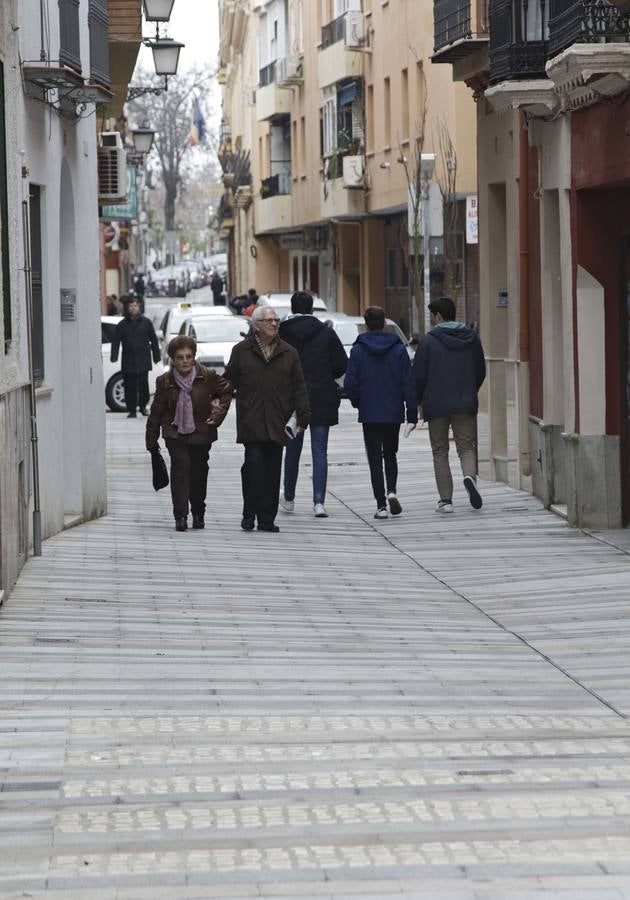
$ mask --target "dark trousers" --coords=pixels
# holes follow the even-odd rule
[[[203,515],[206,507],[205,501],[207,492],[208,460],[211,444],[197,445],[187,444],[181,441],[167,438],[166,443],[171,462],[170,483],[174,518],[184,518],[188,516],[189,508],[193,515]]]
[[[364,441],[369,465],[372,488],[378,507],[385,507],[386,503],[385,483],[389,492],[396,493],[398,472],[397,459],[396,455],[398,450],[400,425],[388,423],[363,423]],[[385,470],[385,480],[383,476],[383,463]]]
[[[244,443],[245,456],[241,472],[243,499],[243,517],[251,518],[256,517],[259,524],[274,524],[278,509],[283,449],[281,444],[269,441],[261,442]]]
[[[137,408],[143,408],[147,406],[150,398],[148,376],[148,371],[139,373],[123,373],[125,400],[128,412],[135,412]]]

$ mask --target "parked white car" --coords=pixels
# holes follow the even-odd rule
[[[179,334],[182,324],[186,319],[198,316],[226,318],[234,318],[234,312],[227,306],[213,306],[205,304],[194,305],[186,301],[172,305],[167,311],[161,323],[161,330],[163,335],[162,348],[162,361],[165,366],[169,366],[168,345],[171,339]]]
[[[198,362],[215,370],[218,374],[222,374],[231,354],[233,347],[249,334],[251,323],[249,318],[236,316],[227,317],[211,316],[195,316],[184,321],[180,330],[180,334],[192,337],[197,341],[197,358]]]
[[[105,398],[107,406],[114,412],[126,412],[123,377],[120,367],[121,363],[121,353],[119,353],[119,359],[115,364],[110,361],[112,339],[114,334],[115,327],[122,318],[121,316],[101,316],[102,358],[105,391]],[[149,389],[152,396],[155,391],[156,378],[165,371],[162,362],[157,362],[149,372]]]
[[[329,313],[325,316],[319,317],[336,332],[348,356],[358,335],[367,330],[363,316],[351,316],[341,313]],[[416,349],[411,346],[405,334],[393,320],[386,318],[384,331],[397,335],[405,347],[412,360]]]
[[[272,306],[276,311],[280,320],[291,314],[291,302],[292,292],[268,292],[260,295],[256,305],[261,306]],[[327,307],[322,298],[313,293],[313,315],[323,320],[327,311]]]

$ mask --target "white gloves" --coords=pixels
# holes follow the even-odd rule
[[[417,427],[417,423],[408,422],[405,426],[404,431],[404,437],[407,438],[409,437],[413,430]]]

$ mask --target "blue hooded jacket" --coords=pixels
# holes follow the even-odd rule
[[[478,411],[478,392],[485,378],[486,370],[482,344],[476,332],[459,323],[448,323],[437,325],[422,339],[417,349],[413,366],[415,375],[418,401],[423,409],[423,416],[426,421],[436,418],[459,414],[476,415]]]
[[[417,404],[415,387],[411,365],[406,347],[395,334],[382,331],[367,331],[358,336],[352,348],[343,386],[353,406],[359,409],[359,422],[401,424],[405,419],[405,404],[408,422],[417,422]]]

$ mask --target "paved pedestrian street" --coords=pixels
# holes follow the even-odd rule
[[[420,429],[401,445],[399,494],[404,510],[401,517],[376,522],[359,426],[344,403],[341,426],[331,431],[328,519],[315,520],[310,500],[310,455],[305,449],[294,515],[279,514],[280,535],[240,531],[240,462],[232,411],[212,452],[206,531],[174,532],[168,492],[153,492],[141,421],[108,413],[109,515],[45,541],[42,558],[30,559],[0,616],[0,896],[107,900],[256,897],[451,900],[615,900],[630,897],[630,562],[623,534],[589,535],[571,528],[532,497],[497,484],[482,483],[484,510],[474,513],[457,478],[454,516],[438,516],[427,430]]]

